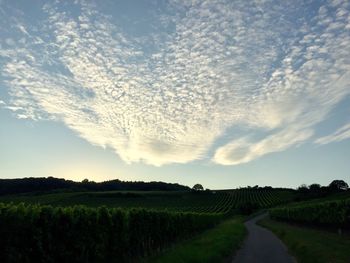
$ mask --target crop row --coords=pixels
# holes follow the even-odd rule
[[[205,194],[207,195],[211,195],[210,198],[206,197],[206,201],[205,205],[197,205],[196,202],[192,202],[190,206],[180,206],[171,208],[172,210],[179,211],[190,211],[200,213],[228,213],[234,210],[238,209],[243,206],[250,205],[255,209],[260,208],[266,208],[274,206],[285,202],[290,200],[292,193],[289,191],[283,191],[264,189],[238,189],[240,190],[226,191],[219,191],[211,193]]]
[[[307,204],[296,206],[290,206],[275,208],[270,210],[270,214],[273,219],[316,225],[332,226],[341,227],[350,227],[350,199],[344,199],[346,200],[341,200],[321,202],[317,203]]]
[[[171,212],[140,209],[121,209],[101,207],[97,208],[89,208],[81,206],[68,207],[64,208],[59,207],[17,204],[0,204],[0,257],[2,262],[131,262],[137,258],[147,256],[168,246],[173,242],[190,236],[217,223],[223,217],[219,214],[175,213]]]

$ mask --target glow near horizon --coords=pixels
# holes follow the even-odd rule
[[[90,1],[36,3],[29,11],[22,2],[1,1],[1,52],[2,80],[7,91],[0,99],[0,107],[12,111],[19,120],[41,121],[46,120],[60,122],[92,145],[111,149],[127,164],[143,163],[158,167],[171,164],[188,164],[198,160],[210,164],[233,166],[249,163],[265,155],[280,152],[306,144],[322,145],[350,139],[350,119],[345,119],[326,134],[319,135],[317,126],[333,118],[330,113],[350,94],[350,2],[338,1],[302,1],[284,2],[268,1],[204,1],[130,2],[107,2],[99,5]],[[38,19],[31,18],[35,14]]]

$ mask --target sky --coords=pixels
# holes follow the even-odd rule
[[[80,181],[84,179],[99,181],[114,179],[175,182],[191,186],[200,182],[205,188],[224,189],[250,185],[289,187],[296,187],[303,183],[328,185],[334,178],[350,181],[350,2],[346,0],[319,1],[305,0],[285,1],[179,0],[77,1],[0,0],[0,178],[39,177],[52,176]]]

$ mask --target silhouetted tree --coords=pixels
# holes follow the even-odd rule
[[[309,190],[312,192],[319,192],[321,189],[321,185],[319,184],[314,183],[314,184],[309,185]]]
[[[85,179],[81,182],[76,182],[69,180],[50,177],[48,178],[33,178],[11,179],[0,179],[0,195],[11,194],[35,192],[60,191],[116,191],[120,190],[151,191],[179,191],[190,190],[190,188],[186,186],[161,182],[144,182],[140,181],[132,182],[128,181],[112,180],[98,183]]]
[[[303,193],[307,193],[309,189],[308,188],[306,184],[301,184],[303,185],[300,185],[297,189],[298,192]]]
[[[332,190],[338,191],[341,190],[347,190],[349,187],[347,183],[345,181],[341,180],[334,180],[329,184],[329,188]]]
[[[203,186],[200,184],[196,184],[191,188],[196,191],[200,191],[204,190]]]
[[[81,181],[83,182],[81,183],[85,184],[89,183],[89,180],[87,179],[85,179]]]

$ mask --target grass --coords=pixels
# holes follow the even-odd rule
[[[350,262],[350,236],[341,235],[327,231],[305,227],[297,226],[282,222],[275,221],[270,219],[265,219],[259,222],[260,225],[269,229],[273,232],[285,243],[289,250],[296,258],[299,263],[341,263]]]
[[[203,263],[216,262],[222,262],[228,259],[240,246],[246,234],[246,230],[243,224],[243,217],[236,217],[223,222],[214,228],[207,231],[191,239],[178,244],[165,251],[160,255],[146,261],[146,262],[179,263],[183,262],[190,263],[194,263],[198,262]]]

